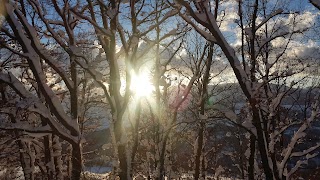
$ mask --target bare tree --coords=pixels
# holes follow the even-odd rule
[[[125,115],[128,111],[128,107],[132,100],[133,94],[130,88],[134,82],[132,82],[133,76],[142,72],[143,59],[146,54],[159,43],[171,36],[176,35],[179,31],[178,27],[173,28],[167,33],[160,33],[160,25],[176,14],[177,11],[168,9],[168,6],[161,2],[156,3],[143,1],[135,2],[136,1],[123,2],[114,0],[109,2],[104,3],[100,1],[94,2],[87,1],[87,4],[73,11],[76,15],[90,23],[95,30],[99,43],[102,47],[101,49],[105,54],[105,60],[109,66],[105,68],[109,70],[108,79],[108,88],[100,81],[98,82],[103,89],[105,97],[110,105],[112,117],[111,124],[114,140],[115,154],[119,161],[118,172],[120,179],[130,179],[132,175],[131,161],[134,160],[135,154],[137,150],[138,130],[139,123],[136,121],[135,128],[133,148],[128,145],[128,136],[123,125],[126,117]],[[157,61],[154,67],[157,72],[159,65]],[[129,9],[128,13],[120,13],[124,9]],[[156,39],[149,35],[156,32]],[[145,43],[145,47],[140,47],[139,44],[141,42]],[[122,65],[119,64],[119,59],[124,59]],[[121,86],[124,85],[123,93]],[[117,46],[120,46],[118,53]],[[157,88],[157,81],[154,86]],[[156,75],[156,79],[161,78]],[[139,121],[139,116],[135,120]],[[99,13],[95,12],[98,8]],[[123,79],[125,83],[121,84]]]
[[[281,72],[275,71],[272,68],[280,65],[279,61],[282,60],[287,49],[287,45],[278,52],[275,59],[270,58],[270,42],[281,37],[285,37],[289,40],[285,42],[289,44],[293,34],[302,32],[306,29],[295,29],[294,23],[291,28],[286,30],[282,28],[269,31],[267,27],[269,22],[278,15],[283,13],[282,9],[274,10],[268,14],[264,11],[266,6],[265,2],[256,1],[251,3],[251,9],[245,12],[250,12],[248,24],[244,25],[244,21],[240,19],[240,23],[243,36],[242,37],[242,63],[239,59],[234,48],[228,43],[219,28],[212,12],[212,8],[211,1],[191,1],[192,5],[185,1],[179,0],[178,3],[183,6],[178,6],[172,3],[172,6],[183,11],[179,14],[183,19],[196,29],[204,38],[220,46],[231,66],[240,86],[250,105],[250,112],[253,118],[249,121],[252,126],[248,127],[253,134],[251,139],[252,145],[251,151],[254,155],[255,143],[256,141],[264,171],[266,179],[283,179],[283,168],[287,161],[288,156],[284,156],[279,166],[277,159],[270,156],[270,152],[273,153],[273,147],[269,144],[275,141],[269,139],[270,134],[275,131],[271,123],[274,115],[278,113],[274,111],[279,108],[283,98],[295,84],[294,81],[289,88],[280,93],[275,94],[270,87],[270,83],[274,80],[281,79],[291,76],[304,70],[306,65],[301,65],[293,71],[287,69]],[[310,116],[305,122],[313,121],[319,112],[318,105],[313,109],[314,115]],[[296,144],[297,138],[301,134],[298,131],[293,138],[290,146]],[[261,22],[257,24],[258,12],[261,8],[263,16]],[[243,12],[241,9],[244,2],[239,1],[239,16],[243,18]],[[198,28],[199,23],[211,33],[208,33]],[[249,172],[249,179],[254,179],[254,171]],[[306,129],[304,123],[301,127],[301,132]],[[248,53],[244,53],[246,47]],[[253,167],[253,161],[251,161],[251,167]],[[262,38],[261,31],[264,32]],[[289,126],[285,126],[285,129]],[[285,151],[291,153],[285,149]]]
[[[79,50],[81,53],[81,39],[76,38],[79,34],[75,29],[79,21],[69,9],[73,6],[69,3],[60,4],[56,1],[47,2],[31,1],[13,3],[8,1],[1,1],[3,17],[5,17],[5,25],[2,26],[1,30],[3,34],[7,39],[1,42],[2,46],[18,56],[27,63],[30,73],[30,77],[34,78],[32,83],[38,84],[33,87],[37,90],[38,95],[33,94],[33,92],[28,90],[22,81],[18,80],[12,73],[1,72],[1,82],[8,84],[27,104],[25,108],[41,117],[42,127],[30,129],[26,126],[20,126],[22,131],[39,132],[47,132],[53,134],[52,139],[53,142],[52,147],[46,141],[45,145],[48,152],[51,147],[57,153],[61,151],[60,142],[60,138],[70,143],[72,152],[69,176],[73,179],[79,179],[82,170],[81,133],[79,129],[78,119],[79,115],[78,106],[78,86],[77,63],[84,61],[79,56]],[[48,74],[45,67],[48,67],[58,78],[55,80],[62,85],[66,92],[59,92],[53,88],[55,83],[51,84]],[[60,172],[63,170],[60,157],[54,160],[55,165],[59,167]],[[67,105],[64,104],[65,99],[61,98],[61,95],[68,94]],[[49,6],[53,6],[54,10],[49,12],[45,9]],[[45,44],[44,39],[51,43],[52,47]],[[48,156],[45,161],[53,162]],[[56,178],[63,178],[61,174]],[[66,60],[62,63],[60,60]]]

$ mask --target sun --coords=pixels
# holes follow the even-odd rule
[[[151,95],[154,90],[155,89],[153,84],[151,83],[150,79],[150,75],[149,75],[146,73],[140,73],[138,74],[132,73],[132,76],[130,90],[134,93],[136,97],[146,97],[151,96]]]

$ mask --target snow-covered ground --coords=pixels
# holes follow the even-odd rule
[[[86,173],[85,171],[82,175],[82,179],[98,180],[107,180],[111,179],[109,177],[109,173],[100,174],[98,173],[94,173],[86,171]]]
[[[112,168],[110,167],[98,166],[95,166],[91,167],[86,167],[83,169],[87,172],[95,173],[99,174],[108,173],[106,172],[111,172]]]
[[[99,180],[108,180],[110,179],[109,174],[110,176],[110,167],[100,167],[96,166],[94,167],[87,167],[86,166],[85,171],[82,175],[82,179]],[[24,180],[22,169],[21,167],[19,168],[11,169],[9,170],[5,168],[1,167],[0,168],[0,179],[20,180]],[[178,179],[185,180],[192,180],[193,178],[192,174],[186,173],[185,173]],[[208,177],[209,179],[218,180],[239,180],[236,178],[230,178],[222,177],[216,178],[212,177]],[[142,180],[146,179],[145,177],[141,176],[137,177],[132,178],[135,180]],[[165,180],[170,180],[166,176]]]

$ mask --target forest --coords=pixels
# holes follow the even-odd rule
[[[320,172],[320,0],[314,0],[18,0],[0,0],[0,180],[98,180],[102,179],[119,180],[172,180],[176,179],[213,180],[265,180],[318,179]]]

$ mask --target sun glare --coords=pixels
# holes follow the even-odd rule
[[[154,90],[154,87],[150,81],[150,78],[148,74],[147,73],[143,73],[137,74],[133,73],[131,83],[130,89],[135,93],[135,96],[140,97],[146,97],[151,95]]]

